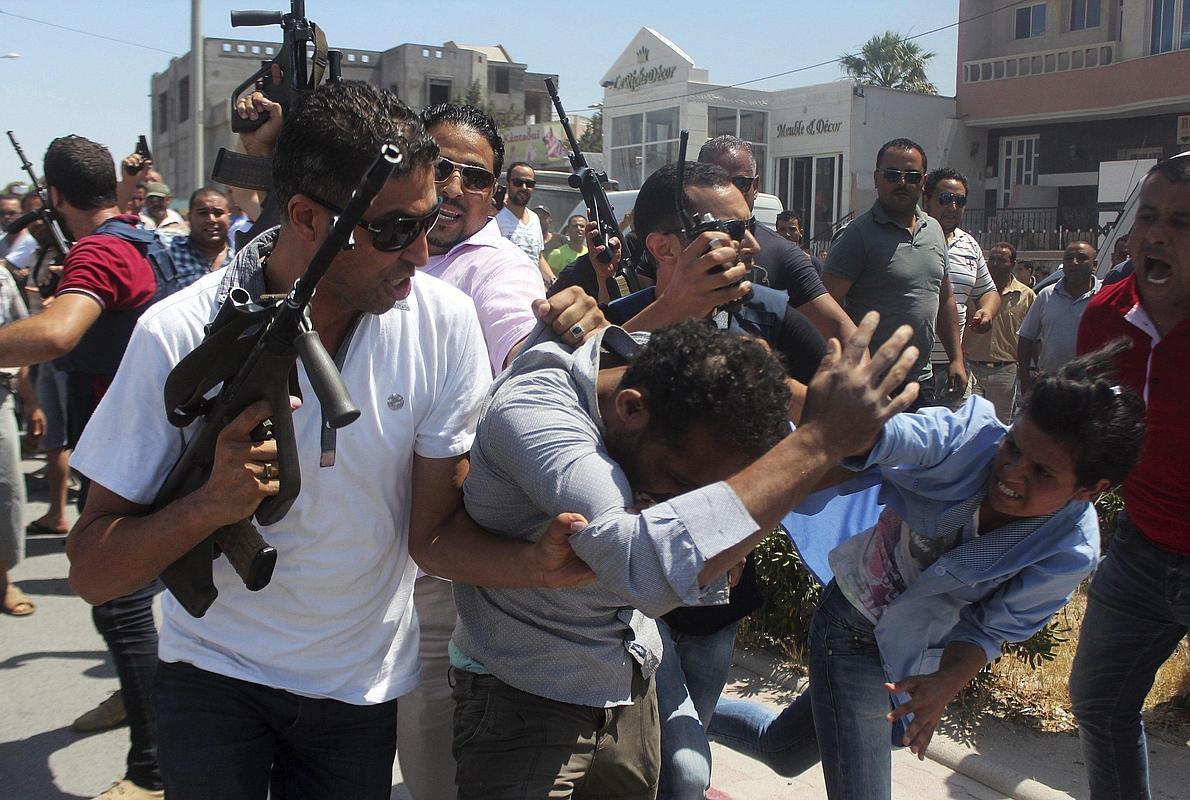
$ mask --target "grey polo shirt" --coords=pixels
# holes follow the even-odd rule
[[[1092,285],[1089,291],[1077,297],[1072,297],[1067,290],[1065,278],[1045,287],[1040,291],[1021,324],[1017,335],[1035,341],[1040,340],[1041,344],[1037,358],[1039,370],[1054,374],[1077,355],[1077,336],[1080,319],[1091,299],[1103,284],[1092,275]]]
[[[707,560],[758,530],[758,526],[726,483],[712,484],[634,514],[628,510],[635,503],[626,475],[607,452],[595,393],[602,344],[624,354],[636,345],[621,328],[607,328],[573,353],[551,341],[525,351],[495,383],[478,423],[464,495],[467,511],[479,525],[498,535],[537,540],[557,513],[581,512],[591,525],[569,539],[575,551],[598,574],[597,584],[573,589],[493,589],[453,583],[459,619],[452,642],[452,664],[489,673],[517,689],[557,701],[599,708],[631,704],[634,663],[648,677],[661,661],[661,644],[654,619],[681,605],[721,603],[728,599],[724,578],[700,589],[697,578]]]
[[[934,340],[941,285],[948,268],[948,246],[940,224],[920,209],[916,210],[917,225],[913,234],[889,217],[878,202],[847,226],[829,251],[824,272],[853,282],[842,306],[857,325],[867,312],[876,310],[882,317],[871,343],[873,351],[884,343],[898,326],[906,323],[915,329],[911,344],[919,347],[919,357],[906,381],[925,381],[932,376],[930,356]]]

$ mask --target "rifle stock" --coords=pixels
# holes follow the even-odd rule
[[[202,417],[200,424],[154,499],[154,511],[203,486],[210,472],[220,431],[248,406],[262,399],[271,403],[271,433],[278,445],[279,493],[263,499],[253,516],[263,526],[282,520],[298,495],[301,481],[290,399],[295,363],[300,355],[308,377],[323,406],[324,417],[332,427],[342,427],[360,416],[336,368],[309,323],[308,306],[316,287],[337,254],[348,242],[353,229],[403,157],[397,147],[386,143],[306,269],[287,296],[264,305],[255,302],[242,287],[233,289],[200,345],[177,364],[166,379],[165,408],[171,423],[181,428]],[[212,558],[225,554],[249,590],[258,591],[268,584],[278,555],[247,519],[218,530],[171,565],[161,574],[164,582],[188,613],[201,618],[219,594],[213,583]],[[204,395],[221,383],[222,387],[214,399],[207,401]]]
[[[597,258],[605,264],[611,263],[612,258],[609,240],[614,237],[621,243],[621,258],[617,271],[625,280],[632,293],[640,289],[636,271],[636,258],[621,231],[603,185],[607,180],[606,173],[600,173],[590,167],[582,153],[552,78],[546,78],[545,82],[548,92],[557,111],[571,151],[569,158],[573,170],[568,182],[570,186],[579,190],[592,217],[589,224],[594,224],[598,231],[598,243],[605,248]]]

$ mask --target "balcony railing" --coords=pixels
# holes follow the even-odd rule
[[[1115,42],[1107,42],[1038,52],[1000,56],[993,58],[963,62],[963,83],[973,83],[1107,66],[1115,61]]]
[[[997,242],[1007,241],[1019,250],[1063,250],[1070,242],[1084,240],[1093,243],[1109,228],[1098,224],[1098,209],[1092,205],[1057,208],[973,209],[965,212],[962,228],[973,235],[985,250]]]

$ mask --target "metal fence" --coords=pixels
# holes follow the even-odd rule
[[[1062,250],[1072,241],[1086,240],[1094,244],[1107,228],[1098,224],[1098,210],[1094,205],[1056,208],[973,209],[965,212],[962,228],[975,236],[985,250],[996,242],[1007,241],[1020,250]]]

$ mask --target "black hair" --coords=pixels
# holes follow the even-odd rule
[[[633,211],[633,229],[643,243],[649,233],[673,231],[682,227],[675,203],[675,195],[677,176],[677,163],[665,164],[647,178],[638,192]],[[728,173],[717,165],[698,162],[686,162],[684,170],[683,191],[693,187],[703,187],[718,188],[732,185]],[[688,197],[686,201],[689,210]]]
[[[403,158],[393,174],[399,176],[432,164],[438,155],[437,145],[427,134],[415,114],[390,91],[358,81],[344,81],[337,83],[324,83],[314,91],[301,94],[286,118],[276,144],[273,160],[273,189],[283,209],[295,194],[311,194],[326,202],[345,206],[364,173],[373,162],[384,142],[389,141],[399,145]]]
[[[205,195],[216,195],[223,198],[224,200],[228,200],[227,195],[219,189],[209,186],[205,186],[195,190],[190,196],[188,203],[188,208],[194,208],[196,198]]]
[[[686,321],[655,331],[647,343],[637,350],[620,382],[618,389],[637,388],[644,394],[649,410],[649,431],[671,442],[686,435],[697,425],[704,425],[726,445],[757,458],[788,434],[788,410],[790,398],[785,369],[768,349],[751,337],[729,334],[701,321]]]
[[[49,146],[44,157],[43,171],[46,185],[57,189],[71,206],[80,210],[91,210],[104,209],[116,205],[116,173],[112,155],[106,147],[81,136],[70,135],[54,139]]]
[[[994,243],[988,250],[989,254],[992,249],[1001,248],[1006,249],[1010,252],[1011,260],[1015,265],[1017,257],[1017,249],[1011,243],[1004,241]]]
[[[778,222],[795,219],[800,223],[802,222],[802,215],[800,209],[789,209],[778,213],[776,220]]]
[[[448,123],[468,127],[481,134],[488,142],[494,153],[493,175],[501,174],[505,153],[504,144],[493,118],[482,110],[474,106],[443,103],[425,108],[420,115],[423,124],[427,130],[441,123]]]
[[[876,159],[876,168],[879,169],[882,158],[886,151],[891,149],[902,150],[915,150],[920,153],[922,160],[922,167],[924,172],[928,167],[927,156],[922,146],[907,138],[896,138],[885,143],[879,150]]]
[[[730,157],[731,153],[735,151],[742,151],[747,155],[752,165],[752,173],[756,172],[756,160],[751,147],[748,142],[734,135],[724,134],[708,140],[700,148],[697,159],[698,163],[716,163],[718,159]]]
[[[526,167],[535,172],[534,167],[529,162],[523,161],[517,161],[512,163],[507,167],[506,174],[506,180],[511,182],[512,171],[518,167]]]
[[[1149,170],[1148,175],[1160,175],[1173,183],[1190,182],[1190,155],[1181,154],[1173,157],[1161,160]]]
[[[1079,487],[1091,487],[1104,478],[1113,486],[1121,483],[1139,459],[1144,436],[1144,403],[1130,387],[1116,384],[1113,376],[1116,359],[1132,346],[1129,340],[1121,338],[1065,364],[1056,375],[1043,373],[1023,401],[1021,414],[1026,416],[1044,433],[1062,441],[1071,454]]]
[[[965,191],[969,191],[969,187],[967,179],[963,174],[951,167],[941,167],[927,173],[923,187],[923,195],[931,198],[938,183],[944,180],[954,180],[960,182],[963,186]]]
[[[18,204],[21,203],[21,197],[15,194],[9,193],[0,194],[0,202],[7,201],[16,201]]]

